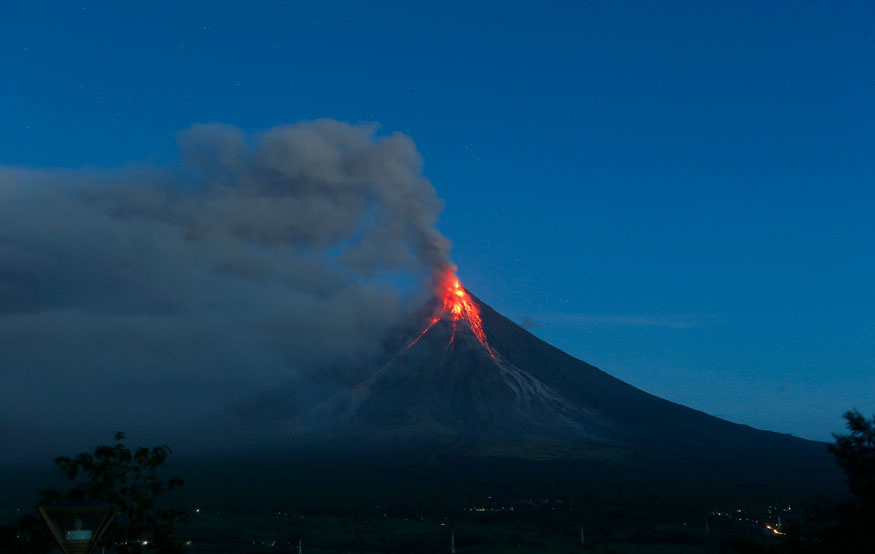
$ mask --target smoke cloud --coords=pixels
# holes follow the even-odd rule
[[[376,126],[321,120],[273,128],[255,137],[224,124],[195,125],[180,134],[181,165],[170,168],[132,166],[113,170],[39,170],[0,168],[0,442],[35,449],[28,437],[53,442],[53,455],[65,442],[107,438],[115,429],[141,430],[199,416],[269,386],[329,364],[374,354],[379,337],[403,315],[417,284],[448,266],[449,243],[434,227],[442,206],[430,182],[422,176],[422,159],[411,139],[403,134],[378,135]]]

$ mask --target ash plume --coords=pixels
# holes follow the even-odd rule
[[[182,164],[168,168],[133,166],[110,170],[52,170],[0,168],[0,442],[50,428],[59,436],[105,438],[116,429],[146,420],[158,423],[193,417],[263,388],[339,360],[371,355],[380,336],[404,314],[405,297],[427,278],[449,267],[449,243],[434,227],[442,206],[430,182],[422,174],[422,160],[412,140],[403,134],[378,135],[376,126],[320,120],[273,128],[253,136],[225,124],[196,125],[179,134]]]

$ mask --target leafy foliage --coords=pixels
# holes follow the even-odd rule
[[[828,449],[834,456],[837,463],[845,473],[850,490],[856,498],[854,502],[843,503],[831,511],[824,508],[818,514],[812,513],[804,529],[799,529],[797,535],[816,539],[806,542],[796,539],[787,544],[789,552],[810,552],[836,554],[875,554],[875,540],[871,534],[875,520],[875,417],[868,421],[859,411],[853,410],[844,414],[849,433],[844,435],[834,434],[835,444],[828,445]]]
[[[140,447],[132,451],[122,443],[126,435],[120,431],[114,438],[117,444],[97,446],[92,453],[81,453],[74,457],[58,457],[53,461],[62,474],[74,483],[65,493],[54,489],[41,490],[41,506],[67,501],[84,500],[107,502],[118,507],[118,513],[101,541],[101,545],[110,546],[119,554],[139,554],[145,552],[173,553],[183,551],[182,543],[173,536],[174,525],[187,519],[186,511],[158,506],[157,499],[161,494],[181,486],[184,482],[178,477],[172,477],[164,481],[157,474],[172,451],[168,446]],[[32,516],[24,516],[15,525],[0,529],[0,540],[22,552],[48,552],[51,548],[51,539],[42,522]]]
[[[854,410],[845,413],[846,425],[850,433],[845,435],[834,434],[836,443],[829,446],[829,450],[835,457],[838,464],[845,472],[850,490],[860,500],[864,507],[871,509],[875,508],[875,415],[871,421],[866,419],[859,411]]]

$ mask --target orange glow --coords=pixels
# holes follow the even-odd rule
[[[785,535],[785,533],[781,531],[776,527],[773,527],[773,526],[769,524],[764,524],[765,528],[777,535]]]
[[[495,356],[487,342],[486,336],[483,330],[478,307],[472,300],[453,273],[448,271],[446,275],[438,282],[437,293],[442,303],[441,311],[421,334],[409,344],[408,348],[413,345],[435,325],[441,318],[446,317],[452,322],[453,333],[449,344],[453,345],[458,321],[465,320],[480,343],[486,348],[490,355],[494,358]]]
[[[436,316],[425,329],[406,347],[408,348],[412,347],[417,342],[440,320]]]

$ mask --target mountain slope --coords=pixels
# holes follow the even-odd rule
[[[648,394],[544,342],[465,291],[474,320],[437,301],[422,308],[408,326],[386,341],[386,355],[377,363],[347,370],[355,385],[339,390],[328,386],[301,394],[297,384],[271,391],[235,407],[225,414],[239,430],[290,445],[297,442],[370,446],[392,443],[441,451],[507,453],[524,443],[528,452],[551,451],[553,456],[575,456],[595,446],[644,452],[651,456],[683,459],[766,460],[776,463],[821,464],[828,459],[822,444],[738,425]]]

